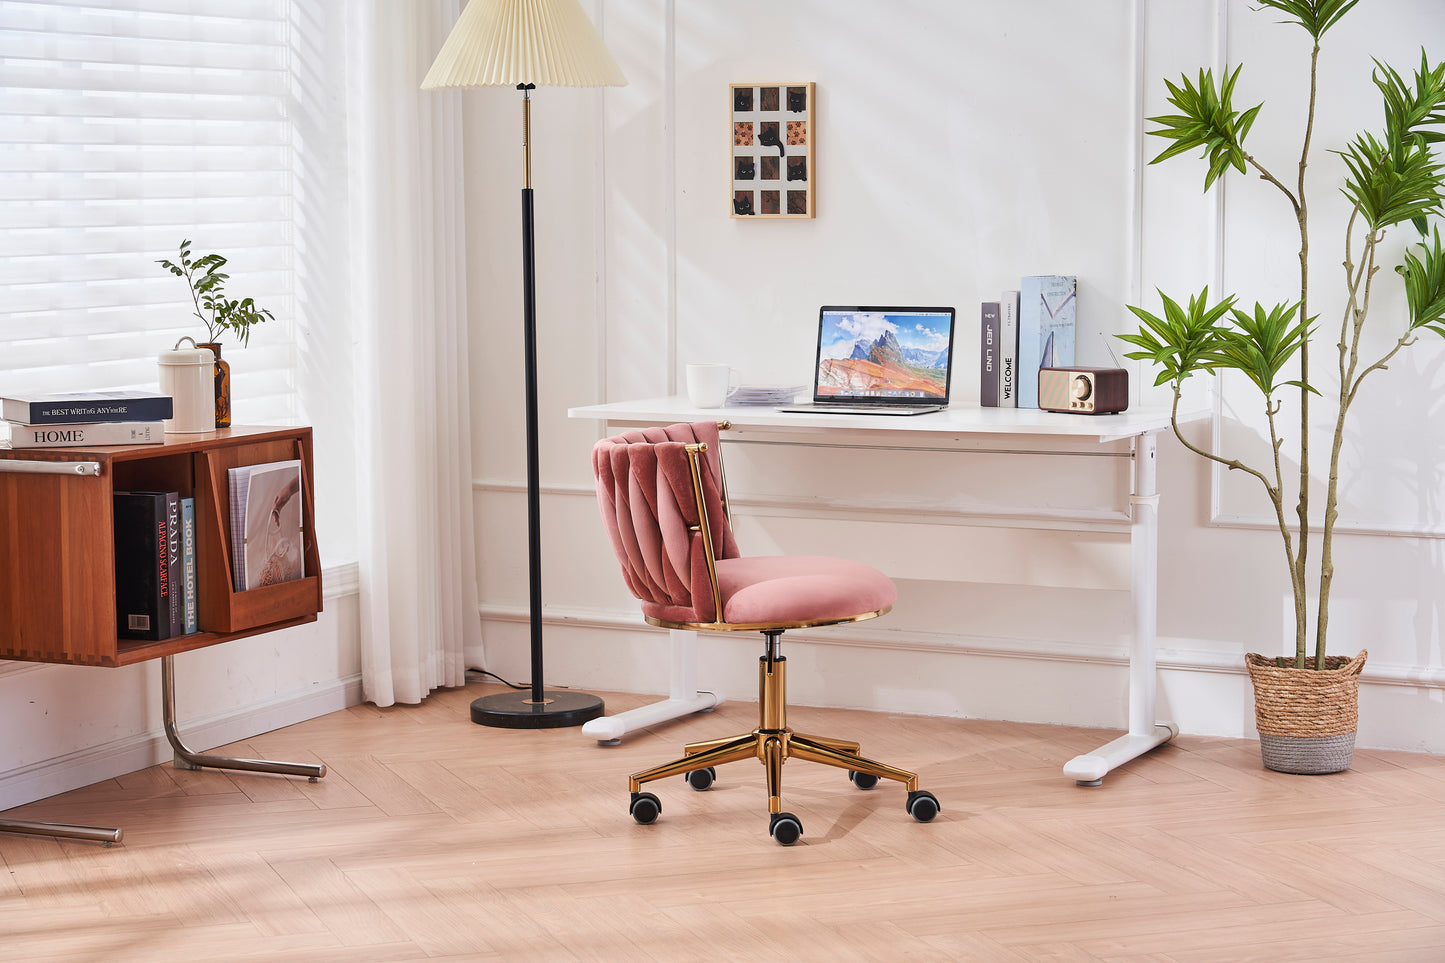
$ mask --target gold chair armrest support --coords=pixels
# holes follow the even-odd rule
[[[720,498],[729,529],[734,529],[727,484],[725,464],[722,458],[721,449],[718,454]],[[731,430],[733,424],[729,421],[725,420],[718,423],[719,432]]]
[[[686,446],[693,486],[708,574],[715,606],[714,619],[719,622],[723,621],[722,600],[716,570],[716,559],[702,483],[700,460],[700,455],[707,451],[707,445],[699,443]]]

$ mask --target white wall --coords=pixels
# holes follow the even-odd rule
[[[1158,310],[1155,286],[1176,295],[1248,287],[1249,301],[1287,299],[1295,261],[1289,220],[1245,178],[1229,178],[1227,204],[1201,194],[1203,168],[1190,157],[1145,167],[1163,143],[1143,136],[1141,116],[1168,112],[1162,78],[1245,60],[1236,104],[1268,103],[1249,144],[1263,155],[1294,149],[1263,130],[1277,119],[1296,138],[1308,38],[1241,1],[951,2],[584,0],[631,81],[625,89],[537,91],[533,111],[538,263],[548,683],[643,692],[667,690],[666,639],[641,625],[596,520],[587,453],[602,426],[566,419],[569,406],[671,393],[687,360],[728,361],[750,382],[806,382],[819,303],[955,303],[965,323],[956,354],[957,398],[976,400],[976,345],[967,335],[978,304],[1031,273],[1076,273],[1081,285],[1081,362],[1107,361],[1103,336],[1128,330],[1126,302]],[[901,453],[889,460],[801,450],[760,452],[725,446],[744,544],[755,551],[840,550],[877,563],[900,583],[901,602],[885,620],[789,637],[796,702],[1123,728],[1128,636],[1127,540],[1105,525],[989,527],[971,513],[979,504],[1021,507],[1106,493],[1118,469],[1037,460]],[[1377,380],[1352,432],[1349,462],[1368,460],[1346,499],[1359,528],[1340,537],[1332,626],[1337,652],[1369,646],[1359,744],[1445,752],[1445,670],[1438,427],[1430,418],[1445,356],[1436,340]],[[1242,653],[1290,648],[1289,598],[1276,535],[1260,525],[1266,503],[1164,437],[1160,452],[1160,713],[1193,734],[1252,735],[1252,708]],[[468,100],[469,214],[476,397],[477,527],[489,668],[519,681],[527,677],[518,217],[517,95],[479,90]],[[816,219],[757,221],[728,218],[727,85],[744,81],[816,81]],[[1428,0],[1376,0],[1326,38],[1314,166],[1326,177],[1342,134],[1380,122],[1368,84],[1369,53],[1413,70],[1422,41],[1444,55],[1445,8]],[[701,684],[752,697],[754,639],[705,637]],[[1317,272],[1338,271],[1340,231],[1330,185],[1315,185]],[[1252,399],[1229,386],[1219,412],[1223,438],[1248,441]],[[1041,561],[1066,550],[1094,560],[1074,577],[1045,577]],[[1208,409],[1215,399],[1201,387],[1189,399]],[[1163,405],[1168,395],[1145,387],[1143,401]],[[798,499],[824,500],[796,519]],[[1379,324],[1399,304],[1381,297]]]

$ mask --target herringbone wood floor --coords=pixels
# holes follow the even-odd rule
[[[767,838],[762,767],[748,761],[723,767],[713,791],[695,794],[679,777],[654,786],[665,808],[657,824],[638,827],[627,814],[626,775],[677,755],[681,743],[750,730],[757,706],[737,702],[604,748],[569,730],[511,732],[472,725],[468,703],[494,686],[439,692],[419,707],[357,707],[224,748],[230,754],[326,763],[324,780],[154,767],[11,811],[11,816],[124,827],[120,846],[0,834],[0,959],[61,961],[294,959],[307,961],[452,960],[1128,960],[1445,959],[1445,758],[1358,750],[1352,772],[1332,777],[1284,776],[1262,770],[1255,742],[1183,737],[1114,773],[1097,789],[1077,788],[1059,772],[1064,761],[1113,735],[1095,730],[793,708],[788,721],[800,731],[861,740],[865,753],[919,772],[945,810],[929,825],[908,818],[896,782],[859,792],[840,771],[793,760],[784,770],[785,804],[806,827],[801,843],[784,849]],[[610,695],[614,712],[647,700]]]

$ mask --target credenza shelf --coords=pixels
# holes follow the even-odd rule
[[[310,427],[234,427],[200,434],[167,434],[164,444],[60,449],[0,449],[0,659],[118,667],[314,621],[322,606],[321,564],[315,538],[312,439]],[[118,639],[115,597],[115,559],[112,492],[126,490],[174,491],[195,499],[198,632],[156,642]],[[229,468],[292,459],[301,460],[304,578],[240,593],[232,590],[228,474]],[[96,473],[6,470],[14,462],[48,462],[47,468],[72,462],[99,467]]]

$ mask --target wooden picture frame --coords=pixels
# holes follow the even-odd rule
[[[758,83],[730,85],[731,152],[729,170],[731,216],[735,218],[812,218],[816,216],[815,191],[816,166],[815,83]]]

